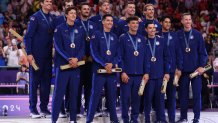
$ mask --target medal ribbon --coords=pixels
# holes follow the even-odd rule
[[[169,46],[170,42],[171,39],[169,38],[172,38],[170,34],[170,32],[168,32],[168,35],[167,46]]]
[[[107,50],[110,50],[110,33],[108,39],[105,32],[104,31],[104,35],[107,47]]]
[[[155,36],[154,41],[153,50],[150,42],[150,40],[148,40],[149,46],[152,56],[153,57],[155,57],[155,53],[156,45],[156,38]]]
[[[83,21],[81,20],[82,25],[86,33],[87,38],[89,35],[89,21],[87,21],[88,24],[86,25],[88,25],[87,29]]]
[[[129,37],[129,39],[130,39],[132,44],[135,51],[137,51],[138,47],[138,43],[139,42],[135,41],[136,42],[135,44],[130,34],[128,33],[127,33]]]
[[[43,17],[46,21],[47,25],[48,23],[49,28],[51,28],[51,26],[49,22],[43,13],[41,9],[40,11]],[[52,19],[50,17],[49,15],[49,19]]]
[[[189,45],[190,39],[192,35],[192,29],[191,28],[188,39],[187,41],[184,30],[183,32],[186,45],[186,48],[189,48]]]

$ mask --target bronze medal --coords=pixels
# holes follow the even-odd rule
[[[75,48],[75,43],[71,43],[70,46],[71,48]]]
[[[152,57],[151,60],[152,62],[156,62],[156,57]]]
[[[138,56],[139,54],[139,52],[138,51],[134,51],[134,56]]]
[[[186,48],[185,50],[187,53],[191,51],[191,49],[190,48]]]
[[[106,53],[107,55],[111,55],[111,51],[109,50],[107,50]]]

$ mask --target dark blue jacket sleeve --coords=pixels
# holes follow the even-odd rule
[[[80,40],[81,44],[80,46],[81,46],[79,49],[79,51],[76,57],[78,60],[82,60],[82,59],[85,54],[85,38],[83,38]],[[85,32],[82,32],[82,37],[85,37],[85,34],[84,36]]]
[[[182,49],[179,42],[177,33],[174,35],[176,35],[175,48],[176,52],[175,50],[176,54],[176,67],[178,70],[182,70],[183,66],[182,68],[183,60]]]
[[[95,32],[95,33],[91,36],[90,45],[91,54],[93,58],[96,62],[100,64],[104,67],[106,63],[104,59],[100,56],[99,51],[100,53],[99,48],[99,39],[100,39],[98,35],[99,34]]]
[[[27,55],[31,55],[32,53],[32,45],[33,37],[36,32],[37,28],[37,22],[38,24],[37,19],[35,16],[31,16],[30,19],[28,26],[27,32],[24,38],[24,43],[25,41]]]
[[[199,65],[200,67],[204,67],[206,65],[207,61],[207,54],[205,46],[204,40],[201,34],[199,32],[199,37],[198,35],[199,39],[199,41],[198,45],[199,43],[198,47],[199,61]]]
[[[54,46],[58,54],[59,54],[67,61],[69,61],[70,55],[66,52],[64,51],[63,46],[63,42],[62,44],[63,39],[61,35],[61,31],[58,27],[58,29],[55,29],[54,34]]]
[[[145,49],[144,47],[145,51],[144,62],[144,74],[149,74],[150,72],[150,63],[151,63],[148,53],[149,55],[150,50],[149,52],[148,47],[146,47],[146,43],[144,44],[145,46],[144,45]],[[144,42],[145,42],[145,41],[144,40]]]
[[[124,51],[125,53],[125,48],[124,43],[125,43],[123,38],[122,35],[121,35],[119,39],[120,45],[120,56],[121,60],[120,61],[120,65],[122,69],[122,73],[123,71],[125,74],[126,71],[124,67],[125,66],[124,63],[124,56],[125,58],[124,53],[125,55]]]
[[[164,72],[165,74],[169,74],[170,70],[170,63],[171,65],[170,60],[171,62],[169,47],[168,49],[167,44],[163,39],[164,43],[164,55],[163,53],[164,57]]]
[[[116,53],[114,58],[113,59],[112,64],[115,65],[117,64],[117,66],[120,60],[120,43],[118,39],[117,38],[116,36],[116,40],[118,41],[116,47]]]

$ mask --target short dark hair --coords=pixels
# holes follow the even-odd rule
[[[67,15],[69,11],[74,10],[77,12],[77,11],[76,7],[72,6],[73,7],[70,7],[65,10],[65,14]]]
[[[82,6],[87,5],[90,7],[89,3],[85,2],[82,2],[79,7],[80,11],[82,8]]]
[[[147,28],[149,24],[155,24],[153,22],[149,21],[145,23],[145,28]]]
[[[132,17],[128,17],[126,20],[127,23],[130,23],[132,21],[138,21],[140,19],[136,16],[130,16]]]
[[[170,16],[166,15],[164,16],[162,16],[160,20],[160,22],[162,22],[167,18],[169,18],[171,22],[172,18]]]
[[[112,18],[114,17],[110,14],[106,14],[102,17],[102,21],[106,19],[108,17],[112,17]]]

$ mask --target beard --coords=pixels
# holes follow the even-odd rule
[[[89,17],[89,15],[83,14],[82,13],[82,17],[87,18]]]

